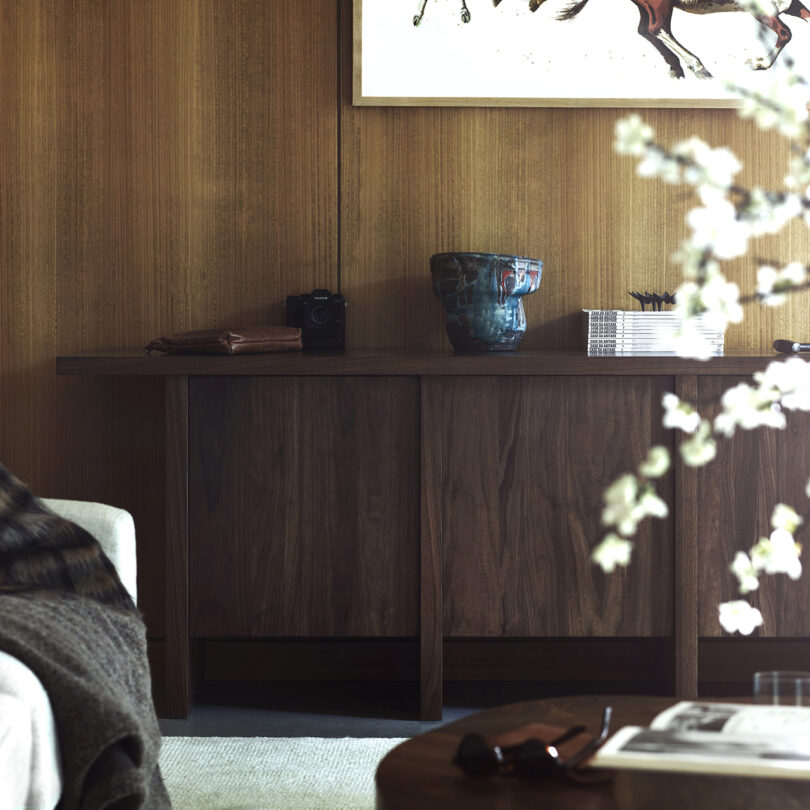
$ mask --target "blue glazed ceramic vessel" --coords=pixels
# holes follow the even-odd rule
[[[433,291],[445,306],[447,334],[454,348],[460,351],[510,351],[516,349],[526,330],[526,320],[521,297],[537,290],[541,279],[543,262],[538,259],[487,253],[444,253],[431,256],[430,260]]]

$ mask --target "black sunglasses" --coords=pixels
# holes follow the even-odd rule
[[[558,751],[558,746],[586,730],[584,725],[573,726],[549,742],[531,738],[517,745],[489,747],[482,736],[477,734],[467,734],[461,741],[453,761],[467,776],[485,777],[496,774],[513,775],[528,781],[539,781],[555,778],[570,778],[581,764],[599,748],[608,736],[612,710],[609,706],[604,709],[600,733],[587,742],[583,748],[567,760],[563,760]]]

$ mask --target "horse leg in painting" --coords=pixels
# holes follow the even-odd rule
[[[424,15],[427,0],[421,0],[418,12],[413,18],[413,25],[418,26],[421,22]]]
[[[764,26],[774,31],[777,37],[776,42],[767,56],[752,58],[746,61],[752,68],[760,70],[770,68],[785,46],[789,42],[792,37],[790,29],[775,16],[766,16],[755,15],[756,19]],[[802,10],[809,16],[806,8],[802,7]],[[796,15],[801,17],[801,12]]]
[[[413,25],[418,26],[422,20],[425,12],[425,8],[428,0],[420,0],[419,10],[413,18]],[[466,0],[461,0],[461,18],[464,23],[469,23],[471,16],[466,4]],[[499,1],[494,3],[497,7]]]
[[[781,51],[790,40],[792,35],[789,29],[775,17],[756,17],[758,22],[776,32],[777,40],[767,57],[749,60],[749,64],[756,69],[766,69],[771,66]],[[791,4],[783,13],[806,20],[810,19],[810,10],[799,0],[794,0]]]
[[[673,4],[672,0],[633,0],[639,9],[641,18],[638,30],[639,34],[650,42],[662,55],[670,68],[670,75],[675,78],[683,78],[684,74],[681,62],[700,78],[711,78],[711,75],[697,56],[684,47],[671,33],[671,23]]]
[[[706,69],[698,58],[677,41],[670,31],[673,4],[673,0],[633,0],[640,12],[639,34],[650,42],[659,52],[670,67],[670,75],[674,78],[684,78],[682,62],[700,78],[710,78],[711,74]],[[589,0],[578,0],[557,15],[557,20],[571,20],[580,13]],[[538,3],[544,0],[531,0]]]
[[[529,9],[533,12],[537,10],[546,0],[529,0]],[[493,0],[493,5],[496,7],[503,1],[501,0]]]

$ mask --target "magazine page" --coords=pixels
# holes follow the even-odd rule
[[[592,767],[667,772],[705,773],[786,779],[810,779],[810,737],[805,736],[789,739],[772,739],[762,736],[747,738],[728,735],[711,731],[625,727],[608,740],[591,761]]]
[[[783,739],[787,737],[810,736],[810,707],[803,707],[779,705],[753,705],[733,703],[718,703],[699,701],[684,701],[676,704],[658,715],[650,725],[650,729],[716,732],[747,738],[760,735],[774,739]]]
[[[649,728],[625,727],[609,739],[596,755],[591,764],[597,767],[744,775],[777,778],[810,779],[810,707],[805,707],[683,701],[657,715]]]

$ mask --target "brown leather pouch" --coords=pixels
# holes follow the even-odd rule
[[[217,329],[192,331],[164,336],[150,342],[143,350],[147,354],[156,351],[172,354],[241,354],[292,351],[302,350],[301,332],[299,328],[272,325],[268,326],[244,327],[236,329]]]

